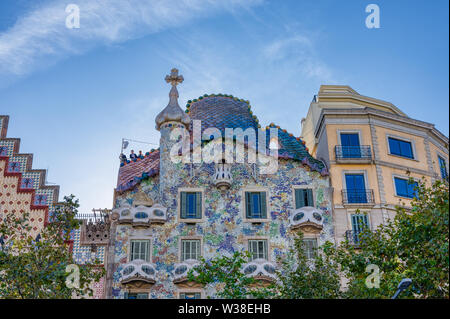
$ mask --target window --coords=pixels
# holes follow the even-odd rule
[[[352,232],[353,238],[352,238],[354,243],[359,243],[360,239],[360,234],[364,229],[369,228],[369,224],[367,215],[365,214],[353,214],[351,215],[352,227]]]
[[[266,192],[245,192],[246,217],[250,219],[263,219],[267,218],[266,196]]]
[[[268,260],[267,240],[249,240],[248,243],[248,249],[251,255],[251,260],[258,259],[264,259]]]
[[[179,294],[179,299],[201,299],[201,293],[199,292],[184,292]]]
[[[295,208],[297,209],[305,206],[309,206],[314,207],[314,205],[313,194],[312,189],[295,189]]]
[[[198,260],[201,255],[200,248],[201,245],[200,240],[182,240],[181,243],[181,261],[192,259]]]
[[[390,154],[404,157],[412,159],[414,158],[413,153],[412,145],[411,142],[409,142],[389,137],[388,140],[389,144]]]
[[[361,158],[361,150],[359,140],[359,134],[357,133],[341,133],[340,136],[341,136],[342,156],[344,158]]]
[[[447,169],[446,164],[446,163],[445,159],[439,156],[438,155],[439,166],[440,168],[441,176],[443,179],[447,179],[448,177]]]
[[[125,299],[148,299],[148,293],[125,293]]]
[[[180,208],[181,210],[180,215],[182,219],[202,219],[202,192],[181,192],[181,199]]]
[[[346,188],[346,193],[347,191],[346,197],[348,203],[368,203],[368,198],[365,186],[365,179],[364,174],[345,174]]]
[[[406,198],[411,198],[415,197],[417,193],[415,189],[418,185],[418,184],[419,183],[415,182],[410,183],[408,179],[404,179],[396,177],[394,178],[396,191],[397,196],[408,197]]]
[[[305,255],[307,258],[308,259],[314,259],[316,255],[317,245],[317,239],[313,238],[306,238],[304,239],[303,240],[303,245]]]
[[[137,260],[143,260],[149,262],[150,244],[149,240],[131,240],[131,250],[130,261]]]

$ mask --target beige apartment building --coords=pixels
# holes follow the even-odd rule
[[[439,178],[448,179],[449,155],[449,139],[435,128],[433,124],[411,118],[391,103],[361,95],[349,86],[322,85],[310,105],[306,119],[302,119],[302,137],[313,156],[325,163],[330,173],[333,195],[335,240],[339,242],[347,238],[356,245],[359,241],[359,232],[366,226],[373,229],[395,215],[395,205],[408,206],[415,193],[414,184],[408,183],[409,176],[416,180],[425,178],[428,184]]]

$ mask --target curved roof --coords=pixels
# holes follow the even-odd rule
[[[222,131],[223,135],[226,128],[241,128],[244,130],[248,128],[252,128],[256,131],[260,126],[255,115],[253,115],[248,101],[234,97],[230,95],[215,94],[209,95],[205,94],[197,99],[189,100],[186,106],[187,108],[186,112],[187,112],[192,120],[202,120],[202,131],[209,127],[215,127]]]

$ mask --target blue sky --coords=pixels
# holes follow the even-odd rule
[[[35,154],[33,168],[49,168],[48,181],[61,186],[61,196],[72,193],[80,198],[81,210],[86,212],[94,208],[110,208],[119,165],[118,159],[122,137],[153,143],[159,143],[159,133],[155,130],[154,117],[167,105],[170,86],[163,80],[172,67],[177,67],[186,80],[179,88],[181,104],[206,93],[225,93],[249,100],[262,125],[273,122],[297,136],[300,132],[300,119],[305,116],[311,100],[321,84],[348,84],[361,94],[391,102],[411,117],[433,123],[448,137],[449,95],[449,33],[448,1],[391,1],[329,0],[311,1],[225,0],[154,0],[75,0],[67,1],[31,0],[1,0],[0,5],[0,114],[10,115],[9,137],[21,137],[21,151]],[[381,29],[369,29],[365,27],[366,5],[376,3],[380,7]],[[67,29],[65,8],[71,2],[80,7],[80,29]],[[133,149],[147,151],[152,145],[132,144]]]

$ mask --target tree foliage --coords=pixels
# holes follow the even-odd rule
[[[390,298],[395,294],[399,282],[404,278],[412,278],[413,285],[401,294],[399,298],[449,298],[449,196],[448,181],[436,181],[429,188],[424,181],[420,181],[416,189],[417,193],[408,209],[404,205],[396,207],[396,216],[373,231],[366,229],[360,236],[360,242],[358,247],[347,241],[336,247],[328,242],[318,249],[314,260],[308,260],[304,252],[304,245],[301,234],[295,238],[295,244],[283,258],[278,260],[277,281],[268,287],[256,289],[248,287],[256,281],[244,275],[241,270],[243,265],[248,261],[248,255],[237,251],[232,257],[218,256],[208,261],[202,259],[197,269],[199,276],[195,277],[191,271],[189,279],[204,284],[219,283],[220,290],[218,296],[224,298],[244,298],[248,296],[267,298]],[[366,268],[371,265],[379,270],[379,287],[376,284],[374,268]],[[340,284],[342,275],[346,280],[345,286]]]
[[[276,285],[277,297],[285,299],[318,299],[327,298],[325,299],[338,298],[340,295],[340,280],[338,266],[332,259],[332,255],[324,253],[333,247],[329,241],[315,251],[315,258],[309,260],[306,256],[302,232],[294,239],[294,247],[290,249],[286,257],[281,262],[281,268],[277,272],[278,281]]]
[[[208,260],[202,257],[200,259],[200,264],[192,269],[187,276],[189,280],[194,281],[203,285],[218,284],[217,297],[227,299],[244,299],[250,296],[259,297],[264,293],[256,288],[252,288],[251,285],[256,281],[251,277],[246,276],[242,271],[242,267],[247,263],[250,256],[248,252],[242,252],[236,251],[231,256],[221,255]]]
[[[438,180],[429,188],[423,180],[418,183],[416,196],[411,202],[411,209],[407,209],[404,205],[396,207],[396,216],[387,223],[372,231],[366,230],[362,235],[359,250],[348,242],[329,252],[330,257],[340,264],[342,272],[349,281],[345,296],[349,298],[389,298],[393,296],[401,279],[406,278],[411,278],[413,282],[411,287],[399,296],[405,298],[449,298],[449,194],[448,183]],[[371,264],[379,267],[379,288],[370,288],[365,284],[370,273],[366,272],[366,267]]]
[[[73,196],[65,196],[63,204],[58,206],[51,220],[35,239],[31,234],[30,217],[28,213],[21,214],[9,213],[3,217],[0,226],[0,233],[3,243],[0,250],[0,298],[21,298],[25,299],[48,298],[70,298],[74,296],[92,296],[93,292],[88,284],[98,281],[104,274],[104,269],[98,267],[100,263],[96,260],[89,264],[77,265],[79,270],[79,286],[74,282],[68,285],[66,283],[69,273],[66,272],[66,266],[75,264],[68,243],[71,231],[79,227],[80,223],[75,217],[79,203]]]

